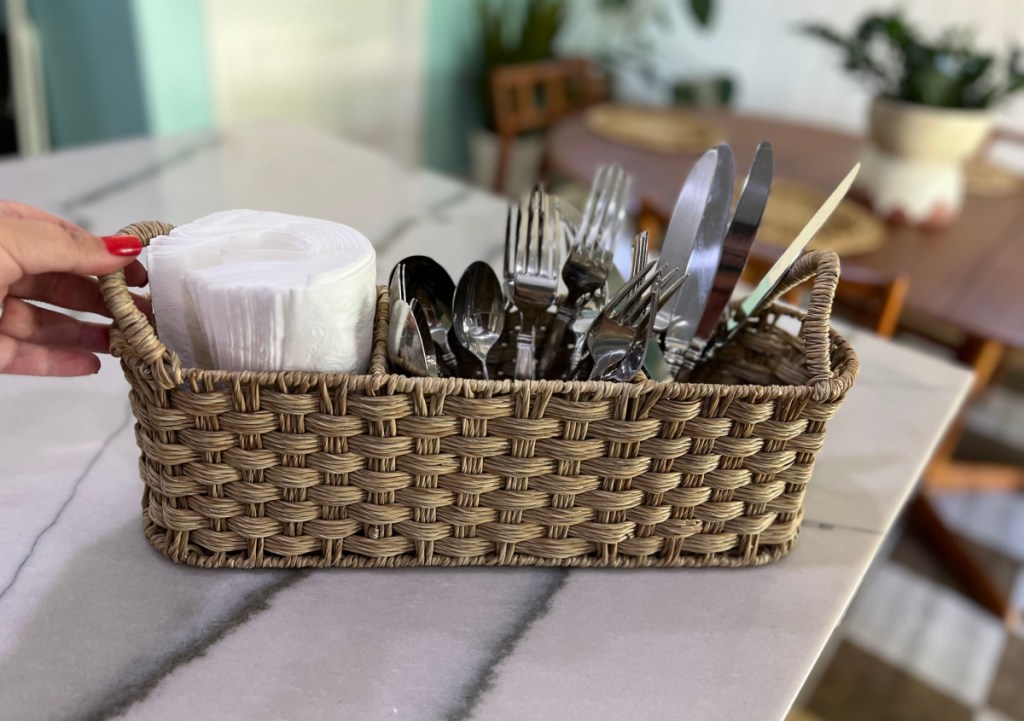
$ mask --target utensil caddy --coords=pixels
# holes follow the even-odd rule
[[[807,314],[779,304],[749,324],[692,383],[662,383],[640,378],[630,383],[413,378],[389,373],[386,351],[387,293],[380,287],[370,369],[366,375],[300,372],[230,372],[182,368],[180,358],[161,344],[150,321],[134,306],[120,271],[101,278],[101,289],[114,318],[110,344],[128,379],[143,483],[143,526],[150,543],[171,561],[202,567],[375,567],[497,565],[619,567],[759,565],[776,560],[791,550],[800,529],[803,498],[826,427],[857,375],[858,363],[851,346],[828,326],[840,262],[831,250],[806,253],[792,268],[781,291],[814,277]],[[147,242],[171,226],[142,222],[123,230]],[[778,326],[786,316],[802,319],[797,336]]]

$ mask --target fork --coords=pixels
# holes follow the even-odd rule
[[[657,263],[652,261],[630,279],[612,298],[594,321],[587,333],[586,340],[587,351],[594,363],[590,379],[617,379],[614,368],[634,353],[641,344],[644,349],[650,335],[652,319],[647,316],[647,310],[652,307],[656,313],[686,278],[675,279],[663,292],[661,286],[668,283],[679,270],[661,268],[652,273]],[[642,352],[636,364],[637,369],[644,358]],[[578,365],[573,375],[577,377],[582,369]]]
[[[645,302],[643,296],[634,301],[624,313],[627,317],[624,321],[626,327],[631,327],[632,335],[624,352],[619,359],[609,365],[596,363],[590,376],[590,380],[600,380],[626,382],[632,379],[642,366],[651,337],[654,319],[659,307],[661,278],[656,275]]]
[[[587,351],[594,363],[589,376],[590,380],[604,378],[627,354],[636,343],[639,329],[633,324],[642,319],[643,311],[648,307],[652,294],[657,300],[656,287],[661,281],[662,271],[651,272],[657,264],[651,261],[641,272],[630,279],[609,301],[588,330],[586,338]],[[581,368],[575,374],[579,375]]]
[[[634,236],[632,247],[632,264],[630,278],[637,276],[640,272],[648,263],[649,243],[648,232],[645,230]]]
[[[583,215],[561,274],[567,290],[566,296],[559,304],[556,316],[548,333],[544,350],[539,363],[539,376],[547,377],[562,347],[563,339],[585,300],[603,287],[607,280],[611,264],[613,240],[623,225],[631,179],[617,163],[599,169],[585,206]]]
[[[521,207],[517,207],[514,233],[512,273],[512,297],[521,319],[516,345],[515,378],[520,379],[532,379],[536,378],[535,345],[536,324],[556,299],[558,285],[557,242],[554,231],[562,226],[552,212],[550,198],[538,184],[532,192],[528,204],[525,233],[522,228],[523,213]],[[507,224],[507,232],[511,231],[511,223]]]

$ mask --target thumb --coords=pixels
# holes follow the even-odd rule
[[[11,285],[22,277],[51,272],[68,272],[83,275],[97,275],[111,272],[127,266],[141,251],[141,241],[133,236],[109,236],[101,239],[70,223],[59,224],[40,219],[0,218],[0,287]]]

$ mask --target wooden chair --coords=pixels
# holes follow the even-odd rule
[[[900,315],[909,286],[909,278],[903,274],[890,274],[863,268],[845,267],[842,271],[835,298],[835,306],[839,314],[860,325],[872,328],[879,337],[892,338],[897,328]],[[756,283],[768,270],[776,259],[764,255],[752,254],[744,270],[743,279],[750,284]],[[792,303],[799,303],[803,291],[799,287],[791,290],[782,300]]]
[[[499,155],[493,189],[499,193],[503,192],[512,145],[517,136],[550,127],[554,122],[570,112],[597,103],[606,97],[606,86],[599,68],[591,61],[584,59],[566,59],[495,67],[490,76],[491,101],[495,126],[500,138]]]

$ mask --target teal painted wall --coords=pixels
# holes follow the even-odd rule
[[[482,113],[478,90],[478,74],[482,50],[478,25],[477,0],[429,0],[426,18],[426,71],[424,125],[424,161],[427,166],[446,173],[464,175],[469,167],[469,138],[474,129],[480,125]]]
[[[31,0],[29,10],[41,37],[51,137],[54,148],[142,134],[149,131],[132,18],[131,0]]]
[[[208,78],[205,38],[205,23],[201,0],[134,0],[134,24],[139,54],[144,103],[150,132],[159,135],[213,127],[215,116]]]
[[[202,0],[30,0],[29,9],[41,39],[52,147],[56,148],[149,134],[166,134],[212,127],[216,121],[208,80]]]

